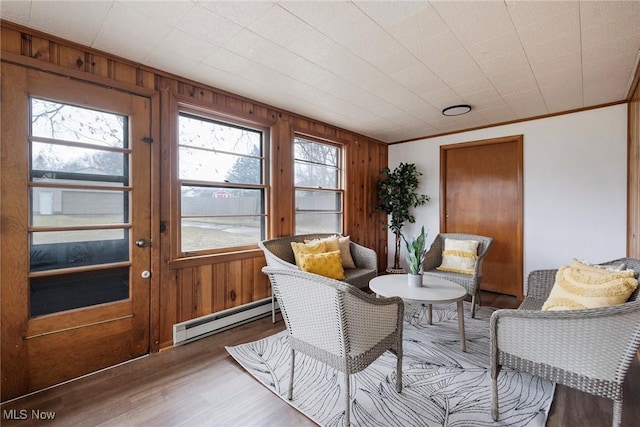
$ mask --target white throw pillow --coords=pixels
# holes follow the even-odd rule
[[[442,264],[436,269],[443,271],[453,272],[467,274],[473,274],[475,270],[475,266],[477,259],[477,253],[479,242],[474,240],[445,239],[445,243],[442,260]]]

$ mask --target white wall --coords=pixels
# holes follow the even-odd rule
[[[389,168],[393,168],[402,162],[414,163],[423,174],[419,191],[432,197],[428,205],[414,209],[417,223],[405,225],[403,234],[413,237],[423,223],[429,231],[429,243],[439,231],[439,147],[443,145],[522,134],[524,143],[524,261],[525,280],[530,271],[543,268],[556,268],[571,261],[574,256],[595,263],[626,256],[627,152],[627,104],[614,106],[417,141],[392,145],[389,149]],[[389,233],[389,265],[393,264],[393,234]]]

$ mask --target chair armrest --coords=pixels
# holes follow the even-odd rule
[[[527,284],[527,296],[537,299],[545,301],[548,297],[555,282],[556,274],[558,270],[536,270],[529,273]]]
[[[539,364],[544,364],[592,378],[614,380],[623,379],[627,369],[619,369],[622,365],[630,363],[636,352],[640,341],[640,302],[633,302],[610,307],[580,310],[552,311],[518,310],[504,309],[495,311],[490,318],[491,360],[492,369],[503,354],[509,354]]]
[[[355,243],[350,241],[350,251],[356,267],[361,268],[377,271],[377,255],[374,250]]]
[[[345,332],[347,341],[351,343],[351,352],[358,353],[369,350],[373,346],[394,333],[403,333],[404,303],[400,297],[378,298],[355,289],[345,296],[346,328]]]
[[[267,265],[271,267],[282,268],[286,268],[298,270],[299,269],[297,265],[288,262],[274,255],[268,251],[264,251],[264,254]]]
[[[482,275],[482,267],[484,260],[488,253],[488,250],[491,245],[491,243],[489,243],[489,245],[482,254],[477,257],[474,267],[474,271],[472,277],[478,282]]]

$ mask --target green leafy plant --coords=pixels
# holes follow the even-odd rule
[[[417,190],[419,183],[419,177],[423,174],[418,172],[415,164],[409,163],[400,163],[393,171],[386,167],[381,170],[381,178],[378,182],[378,209],[386,213],[390,217],[388,221],[384,226],[384,229],[390,229],[395,235],[395,249],[393,270],[400,270],[399,260],[402,230],[405,222],[414,223],[416,218],[410,213],[412,208],[426,204],[430,200],[429,196],[418,194]]]
[[[406,259],[410,273],[413,274],[418,274],[421,272],[426,253],[426,233],[423,225],[419,236],[410,242],[405,239],[403,234],[402,238],[405,242],[407,253]]]

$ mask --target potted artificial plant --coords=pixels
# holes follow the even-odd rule
[[[405,239],[404,234],[402,238],[405,242],[407,253],[406,260],[409,271],[408,278],[408,282],[409,286],[416,287],[422,286],[422,276],[423,264],[427,250],[426,247],[426,234],[423,225],[419,236],[410,242]]]
[[[411,214],[410,209],[424,204],[431,199],[426,195],[418,194],[417,190],[419,183],[419,177],[423,174],[417,171],[415,164],[404,163],[400,163],[392,172],[387,166],[381,170],[381,178],[378,182],[378,209],[383,211],[390,217],[384,228],[389,229],[395,234],[395,245],[394,262],[393,267],[387,269],[388,272],[399,273],[403,272],[399,263],[401,239],[401,232],[405,222],[414,223],[416,218]]]

